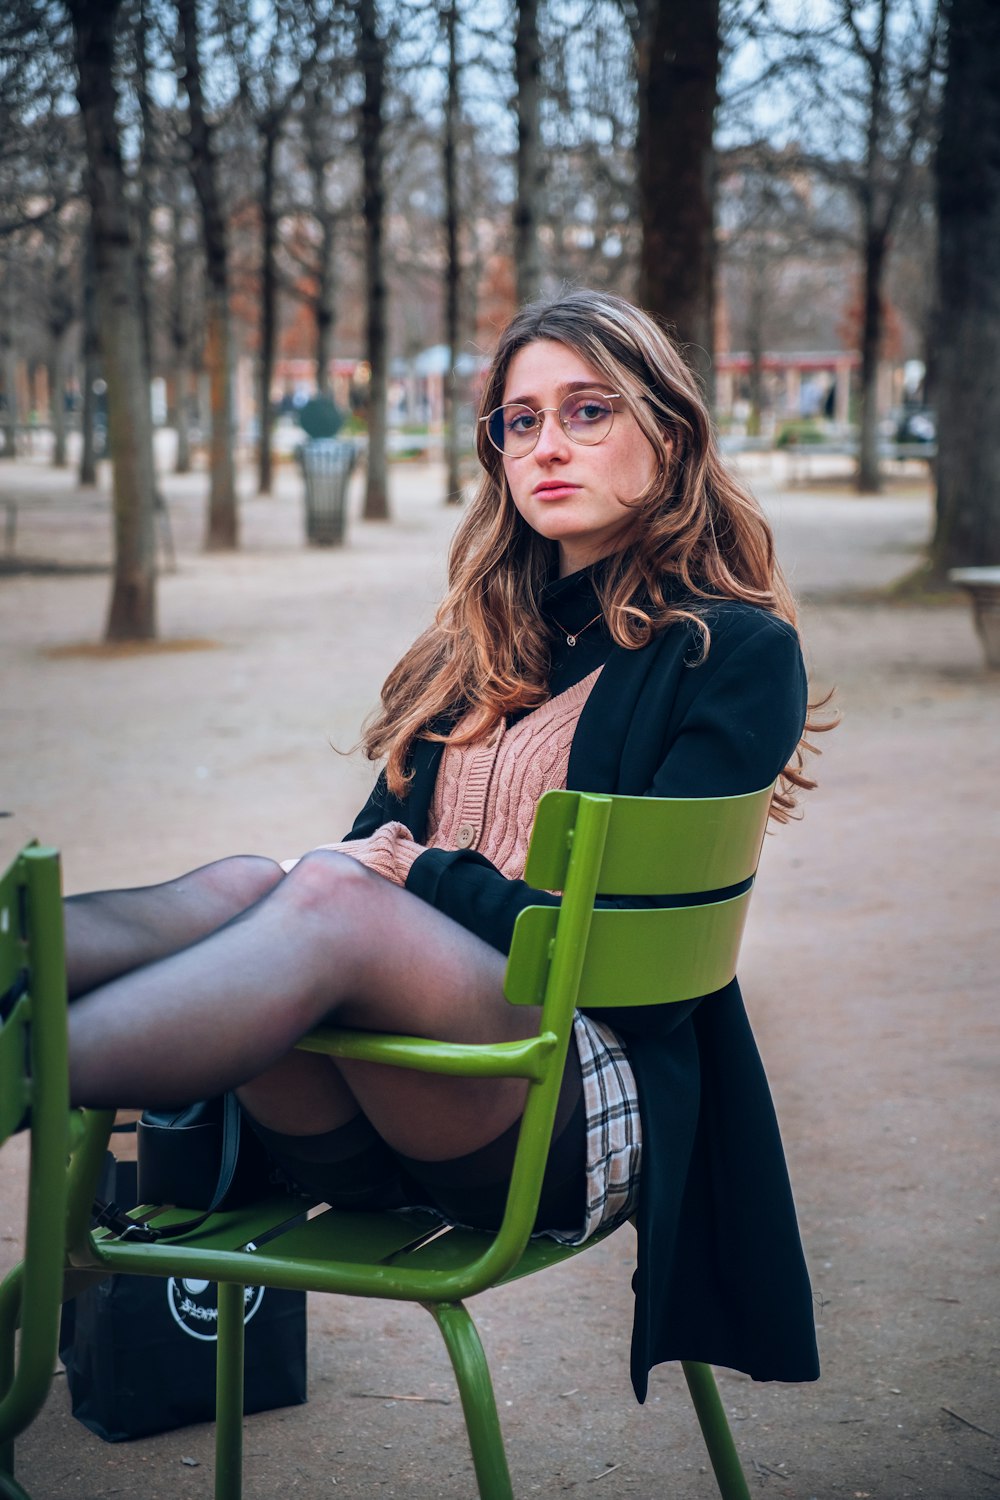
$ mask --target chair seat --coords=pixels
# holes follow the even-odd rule
[[[98,1231],[93,1239],[96,1264],[102,1264],[102,1247],[107,1246],[105,1269],[136,1274],[160,1272],[164,1260],[180,1275],[203,1254],[231,1253],[232,1259],[224,1266],[216,1259],[216,1268],[231,1272],[231,1280],[263,1285],[300,1286],[331,1292],[354,1287],[358,1271],[372,1273],[371,1295],[379,1295],[379,1268],[384,1268],[388,1296],[399,1296],[398,1284],[388,1285],[393,1269],[454,1276],[478,1262],[494,1242],[495,1235],[446,1225],[433,1210],[409,1209],[377,1212],[343,1211],[281,1195],[242,1208],[214,1214],[194,1232],[165,1242],[146,1243],[123,1241]],[[529,1240],[519,1260],[496,1284],[514,1280],[563,1261],[594,1245],[568,1246],[541,1235]],[[167,1228],[190,1217],[190,1210],[170,1209],[152,1212],[141,1207],[128,1216],[154,1227]],[[419,1290],[419,1300],[434,1300],[434,1286],[430,1280]]]

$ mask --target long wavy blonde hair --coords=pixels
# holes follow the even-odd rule
[[[702,393],[679,352],[654,319],[616,295],[577,289],[524,307],[502,334],[481,396],[481,417],[502,403],[509,367],[518,351],[537,340],[552,340],[577,353],[622,398],[659,460],[656,477],[632,502],[636,516],[624,546],[594,582],[611,637],[623,648],[637,649],[678,620],[690,620],[701,634],[703,655],[710,649],[710,632],[696,601],[722,597],[754,604],[796,626],[796,606],[776,561],[770,527],[756,500],[723,465]],[[504,474],[501,455],[490,445],[482,422],[477,422],[477,450],[483,472],[474,498],[452,541],[448,589],[434,620],[391,672],[382,689],[381,706],[366,726],[362,746],[370,760],[385,760],[389,790],[402,796],[409,779],[408,759],[415,740],[423,738],[461,744],[475,742],[513,711],[537,706],[548,697],[549,633],[539,601],[556,559],[556,545],[532,530],[516,511]],[[802,774],[803,750],[813,750],[804,737],[776,787],[771,814],[783,822],[794,805],[794,791],[816,784]],[[695,602],[670,603],[670,584],[678,579]],[[806,731],[829,726],[807,720]]]

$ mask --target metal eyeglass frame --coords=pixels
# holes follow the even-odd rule
[[[504,457],[517,459],[528,456],[536,448],[545,424],[540,420],[531,445],[522,452],[513,455],[497,444],[491,433],[489,425],[493,418],[507,406],[523,410],[542,420],[546,412],[555,412],[561,428],[569,440],[580,446],[595,446],[604,441],[610,435],[616,413],[612,406],[611,421],[606,432],[591,441],[577,436],[570,432],[562,415],[562,409],[568,402],[579,399],[584,396],[593,395],[610,402],[616,399],[624,399],[620,393],[584,389],[568,394],[558,407],[547,407],[536,410],[523,402],[502,403],[478,419],[479,423],[486,423],[486,435],[492,447]]]

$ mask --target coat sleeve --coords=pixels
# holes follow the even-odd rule
[[[740,633],[723,625],[713,631],[712,647],[702,665],[684,669],[684,679],[659,735],[666,743],[644,794],[660,796],[736,795],[759,789],[774,779],[786,765],[797,744],[805,714],[806,680],[796,634],[782,622],[755,610],[756,630]],[[412,866],[405,887],[501,951],[508,952],[517,915],[528,905],[558,905],[558,898],[518,880],[507,879],[487,860],[473,851],[430,850],[421,855]]]

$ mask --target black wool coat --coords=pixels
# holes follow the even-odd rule
[[[664,1360],[689,1359],[738,1369],[759,1380],[806,1381],[819,1375],[809,1283],[773,1104],[736,980],[710,997],[668,1006],[596,1011],[625,1041],[638,1086],[643,1138],[631,1376],[638,1400],[645,1400],[649,1368]],[[585,637],[582,624],[594,611],[594,592],[584,574],[557,584],[551,602],[559,637],[574,629],[582,634],[576,653],[554,652],[553,693],[605,661],[574,732],[567,777],[569,789],[632,795],[717,796],[749,793],[771,782],[790,760],[805,721],[806,681],[797,635],[790,626],[758,608],[727,600],[697,603],[712,635],[709,653],[698,663],[700,637],[689,624],[676,623],[638,651],[616,647],[596,629]],[[507,878],[476,852],[428,849],[414,861],[406,888],[506,953],[516,916],[528,904],[554,904],[558,898]],[[420,740],[413,751],[413,776],[405,800],[391,796],[382,777],[348,837],[363,838],[387,820],[399,820],[422,842],[442,745]]]

